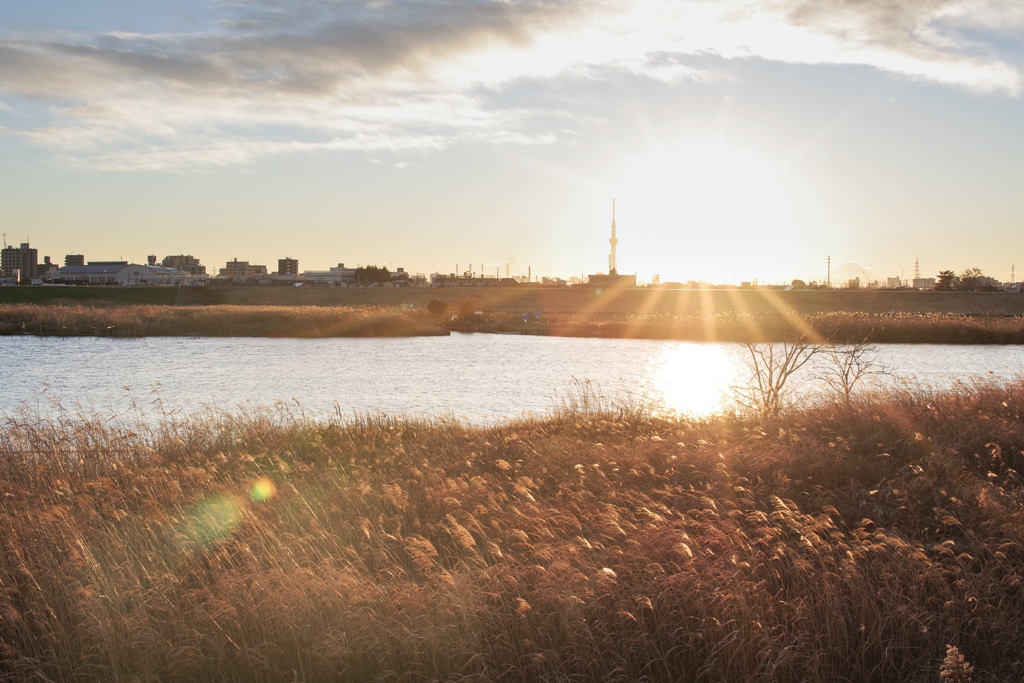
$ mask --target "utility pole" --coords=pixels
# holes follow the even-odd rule
[[[827,256],[827,287],[831,290],[831,256]]]

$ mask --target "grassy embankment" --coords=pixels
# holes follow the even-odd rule
[[[865,341],[880,343],[1024,344],[1024,316],[999,317],[933,313],[925,314],[879,314],[848,312],[829,313],[751,313],[614,315],[554,314],[535,320],[497,313],[486,313],[471,320],[453,323],[452,330],[579,337],[658,339],[702,341],[757,342],[792,340],[819,342],[853,343]]]
[[[937,681],[946,646],[952,643],[975,665],[975,681],[1024,679],[1024,381],[1007,386],[960,386],[942,395],[903,389],[842,405],[825,403],[771,419],[721,416],[699,421],[658,418],[634,408],[604,409],[584,401],[551,417],[476,429],[448,420],[425,422],[375,417],[335,424],[311,423],[280,413],[196,417],[151,428],[96,419],[45,423],[24,414],[3,423],[0,459],[0,680],[212,681],[364,680]]]
[[[0,288],[0,333],[136,336],[192,335],[215,336],[379,336],[433,334],[454,330],[569,336],[737,341],[798,338],[817,340],[939,343],[1024,343],[1024,296],[1005,293],[866,291],[691,290],[574,290],[531,287],[503,289],[376,289],[249,287],[162,288],[68,287],[63,288]],[[424,310],[432,300],[447,305],[446,314],[432,317]],[[180,303],[204,305],[173,306],[175,296]]]
[[[377,307],[313,307],[229,306],[189,307],[156,305],[100,306],[82,304],[41,306],[23,305],[0,306],[0,334],[25,334],[71,336],[85,335],[120,337],[172,336],[331,337],[376,337],[441,335],[450,333],[437,318],[425,311]]]
[[[433,298],[447,302],[452,312],[467,304],[482,311],[597,315],[755,313],[793,312],[801,314],[843,312],[872,313],[954,313],[968,315],[1024,315],[1024,295],[1003,292],[983,293],[888,290],[817,290],[783,291],[768,288],[695,290],[552,288],[525,286],[513,288],[358,288],[247,286],[212,286],[201,288],[88,287],[0,287],[0,304],[68,305],[82,303],[118,305],[169,305],[180,304],[268,306],[410,306],[424,309]]]
[[[955,314],[781,313],[650,314],[646,315],[604,314],[551,314],[523,320],[521,314],[497,311],[461,318],[447,314],[437,317],[424,310],[393,307],[251,306],[224,305],[195,307],[145,305],[103,306],[77,304],[44,306],[30,305],[0,306],[0,334],[133,337],[154,336],[256,336],[291,337],[400,336],[447,334],[449,330],[562,336],[725,341],[757,341],[799,339],[814,341],[900,343],[1024,343],[1024,316],[972,316]]]

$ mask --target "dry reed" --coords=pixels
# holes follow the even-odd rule
[[[51,306],[17,305],[0,306],[0,334],[36,334],[40,335],[129,337],[164,336],[329,337],[425,336],[449,333],[428,312],[400,308],[368,307],[329,307],[221,306],[183,307],[154,305],[106,306],[76,304]]]
[[[447,334],[448,330],[587,337],[672,339],[676,340],[758,342],[803,339],[811,341],[893,343],[963,343],[1024,344],[1024,316],[972,315],[945,313],[895,313],[887,314],[844,312],[797,314],[739,312],[671,314],[554,313],[524,320],[521,313],[495,311],[453,319],[432,315],[426,309],[362,306],[186,306],[74,304],[42,306],[21,304],[0,306],[0,334],[27,334],[77,336],[261,336],[284,337],[404,336]]]
[[[976,315],[945,313],[865,313],[838,311],[827,313],[747,313],[735,312],[674,314],[660,313],[620,314],[548,314],[540,321],[524,320],[518,315],[496,312],[455,326],[467,330],[582,337],[672,339],[690,341],[764,342],[798,339],[816,342],[828,340],[838,343],[868,342],[879,343],[1024,344],[1024,316]]]
[[[24,415],[5,419],[0,455],[0,680],[278,681],[282,680],[935,681],[958,666],[980,680],[1024,679],[1024,419],[1024,381],[1004,386],[980,383],[940,393],[905,388],[844,403],[824,403],[771,418],[722,415],[697,422],[656,417],[639,408],[602,406],[590,396],[547,417],[476,429],[451,419],[425,421],[369,416],[314,423],[274,410],[176,417],[149,426],[107,422],[100,416],[73,416],[50,422]],[[950,644],[964,661],[950,663]]]

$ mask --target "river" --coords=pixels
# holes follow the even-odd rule
[[[418,417],[449,416],[477,423],[548,413],[588,391],[609,403],[642,402],[661,412],[702,415],[728,408],[733,387],[744,382],[743,347],[739,344],[462,334],[445,337],[381,339],[156,338],[128,339],[31,337],[0,337],[0,413],[9,416],[88,416],[151,420],[209,410],[233,412],[265,407],[315,418],[383,413]],[[870,360],[889,372],[868,378],[879,383],[910,382],[937,388],[975,379],[1009,379],[1024,368],[1024,346],[877,345]],[[794,381],[804,394],[825,391],[810,365]]]

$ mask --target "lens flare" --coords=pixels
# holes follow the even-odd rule
[[[257,480],[250,489],[250,499],[254,502],[264,502],[275,496],[277,491],[276,486],[270,478],[264,477]]]
[[[238,527],[241,523],[243,515],[243,507],[241,502],[237,497],[229,495],[215,495],[205,499],[194,508],[189,518],[189,534],[192,538],[206,543],[215,542],[230,536]]]

